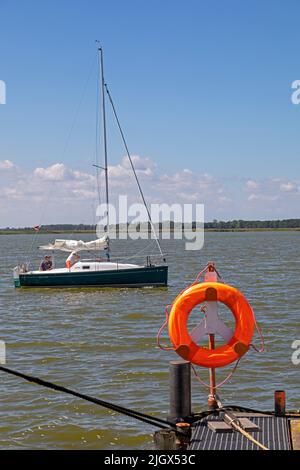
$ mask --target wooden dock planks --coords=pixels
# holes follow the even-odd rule
[[[300,450],[300,419],[291,419],[290,422],[290,429],[291,433],[292,445],[293,450]]]

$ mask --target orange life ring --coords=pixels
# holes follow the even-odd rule
[[[214,282],[205,282],[192,286],[179,295],[174,302],[170,314],[168,325],[169,335],[176,352],[184,359],[200,366],[212,368],[223,367],[237,360],[247,352],[253,335],[255,323],[254,314],[250,305],[240,291],[233,287],[222,283]],[[211,350],[200,346],[195,343],[190,336],[187,329],[187,321],[190,313],[194,307],[206,301],[219,301],[225,304],[230,309],[236,319],[235,330],[232,337],[228,343]]]

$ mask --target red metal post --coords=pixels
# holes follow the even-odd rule
[[[276,390],[274,394],[274,401],[275,415],[280,417],[285,415],[286,399],[286,394],[284,390]]]
[[[216,409],[218,406],[216,399],[216,379],[215,368],[210,368],[209,370],[210,388],[210,392],[208,398],[208,405],[209,409]],[[213,334],[209,334],[209,349],[215,349],[215,335]]]

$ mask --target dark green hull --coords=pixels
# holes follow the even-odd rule
[[[153,266],[130,269],[123,269],[107,271],[81,272],[73,272],[49,274],[20,274],[19,279],[15,280],[15,287],[104,287],[132,287],[155,286],[167,286],[168,266]]]

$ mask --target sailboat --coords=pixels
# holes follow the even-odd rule
[[[105,175],[105,188],[107,219],[104,236],[88,243],[81,240],[71,240],[57,239],[52,243],[38,247],[53,254],[56,250],[70,253],[65,267],[52,269],[51,261],[48,269],[29,270],[27,264],[19,265],[14,268],[13,273],[15,287],[19,288],[28,287],[105,287],[133,287],[156,286],[166,286],[168,277],[168,266],[160,246],[159,240],[156,235],[154,226],[128,149],[112,99],[104,79],[103,52],[102,46],[98,48],[101,78],[102,110],[104,157],[104,167],[94,166],[103,170]],[[111,250],[109,240],[109,202],[108,179],[108,164],[107,147],[106,124],[105,91],[110,101],[135,179],[149,218],[150,225],[157,243],[162,260],[162,264],[154,264],[148,255],[145,264],[137,264],[114,262],[111,257]],[[78,254],[83,251],[94,252],[103,251],[105,255],[91,259],[81,259]]]

